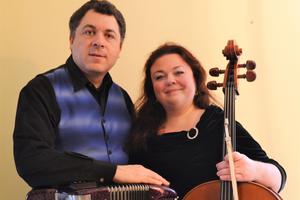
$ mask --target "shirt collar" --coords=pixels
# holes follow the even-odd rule
[[[83,72],[81,70],[76,64],[73,59],[70,55],[66,62],[66,66],[67,70],[68,71],[71,78],[73,87],[75,92],[83,88],[89,86],[87,85],[91,86],[92,84],[85,76]],[[109,73],[107,73],[104,78],[102,83],[99,89],[100,91],[105,90],[110,87],[112,83],[112,79]]]

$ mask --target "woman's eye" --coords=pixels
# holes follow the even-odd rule
[[[184,74],[184,71],[176,71],[175,74],[178,75]]]
[[[158,75],[154,77],[155,80],[159,80],[163,79],[163,75]]]

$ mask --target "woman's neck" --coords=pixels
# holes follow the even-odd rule
[[[176,132],[184,130],[190,130],[190,129],[195,127],[198,122],[204,111],[203,109],[200,109],[194,105],[184,109],[169,110],[167,111],[167,115],[166,122],[161,126],[159,130],[159,134],[162,134],[170,132]]]

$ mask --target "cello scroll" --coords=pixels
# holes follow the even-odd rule
[[[221,74],[225,74],[224,81],[223,83],[218,83],[215,81],[211,81],[207,83],[207,87],[212,90],[216,90],[219,87],[226,87],[226,84],[231,83],[235,84],[234,85],[236,90],[236,94],[240,94],[238,92],[238,83],[237,79],[245,79],[249,82],[253,82],[256,78],[256,74],[253,70],[257,67],[255,62],[251,60],[247,60],[245,64],[238,64],[238,61],[239,57],[242,53],[242,49],[237,46],[234,40],[229,40],[227,44],[227,45],[222,52],[223,54],[229,62],[225,71],[218,68],[212,68],[209,70],[209,74],[214,77],[218,77]],[[246,69],[246,73],[245,74],[237,75],[239,67],[240,68],[244,68]]]

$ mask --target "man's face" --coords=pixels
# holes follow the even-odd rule
[[[97,86],[101,85],[102,80],[105,75],[112,67],[115,63],[119,56],[121,49],[121,39],[119,31],[119,27],[117,22],[114,16],[105,15],[94,11],[93,10],[89,10],[82,19],[74,34],[70,39],[70,47],[74,61],[92,83]]]

